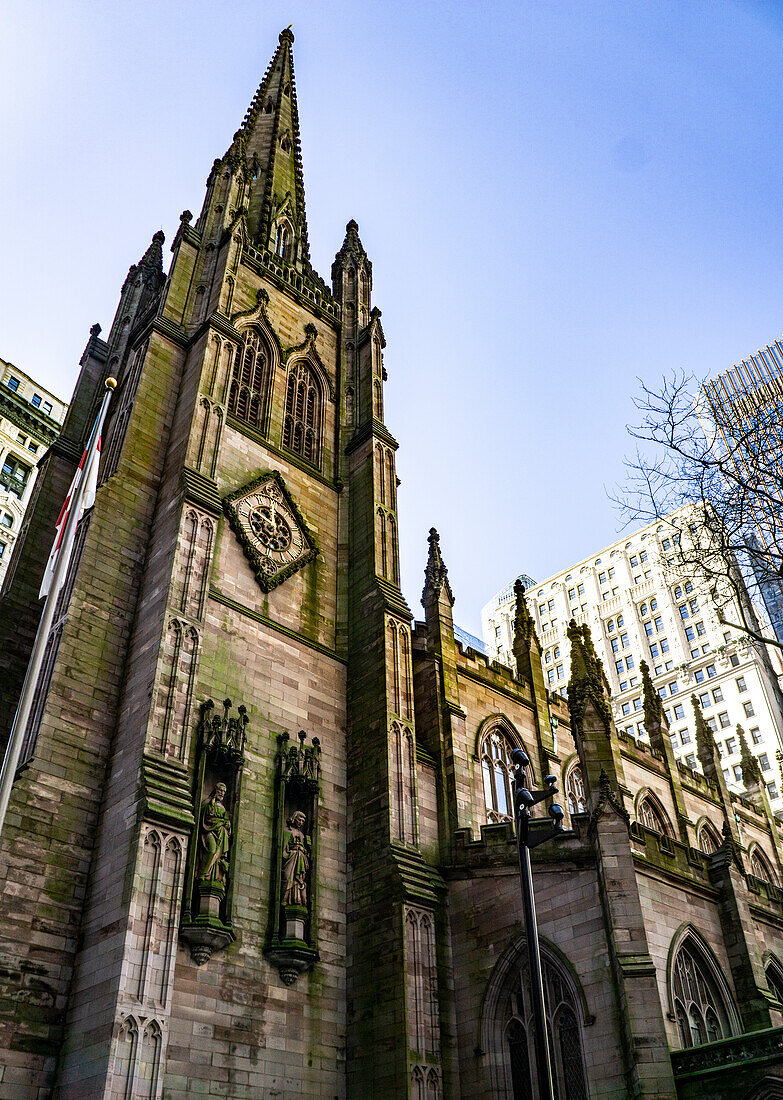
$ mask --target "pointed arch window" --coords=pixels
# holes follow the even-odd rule
[[[550,959],[542,958],[545,1003],[550,1043],[550,1055],[556,1095],[562,1100],[588,1100],[587,1084],[582,1049],[581,1031],[577,1015],[576,999],[570,985]],[[535,1077],[535,1051],[533,1037],[533,1019],[528,968],[526,960],[518,971],[506,1008],[507,1022],[505,1029],[506,1057],[510,1077],[511,1095],[516,1100],[529,1100],[534,1095],[533,1084]]]
[[[254,327],[248,327],[243,334],[243,342],[236,348],[229,392],[228,411],[239,419],[252,426],[262,428],[264,420],[270,370],[270,353],[259,330]]]
[[[777,885],[776,877],[769,861],[764,853],[757,847],[752,850],[750,858],[751,873],[758,879],[768,884]]]
[[[297,360],[289,370],[286,386],[286,400],[283,433],[283,445],[288,449],[300,455],[312,465],[318,465],[320,458],[320,444],[322,409],[322,399],[320,386],[314,371],[306,360]]]
[[[647,795],[640,801],[638,809],[638,820],[649,829],[668,837],[673,837],[673,829],[664,810],[653,796]]]
[[[770,957],[765,966],[765,974],[768,986],[779,1002],[783,1005],[783,967],[774,957]]]
[[[692,934],[687,934],[677,951],[672,968],[672,997],[682,1047],[691,1047],[719,1040],[732,1035],[731,1016],[728,1003],[717,977],[718,971],[714,960],[710,958]]]
[[[698,836],[699,846],[702,852],[709,855],[715,853],[721,847],[722,841],[715,827],[709,822],[704,822],[700,828]]]
[[[290,225],[287,221],[283,220],[277,223],[275,234],[275,254],[286,262],[290,261],[293,235]]]
[[[569,772],[566,782],[566,789],[569,811],[570,815],[586,812],[587,806],[581,767],[577,764]]]
[[[502,727],[493,727],[481,741],[480,754],[487,821],[491,823],[513,820],[513,782],[514,768],[511,757],[512,750],[516,747]]]

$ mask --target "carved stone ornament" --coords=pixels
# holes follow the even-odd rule
[[[310,969],[318,959],[316,909],[318,832],[317,827],[320,785],[320,741],[315,736],[310,745],[306,744],[306,734],[301,730],[297,740],[290,739],[287,733],[279,735],[276,762],[273,864],[271,880],[270,919],[265,954],[279,971],[282,981],[291,986],[300,974]]]
[[[228,947],[235,939],[232,924],[232,900],[234,873],[235,839],[239,824],[238,814],[248,715],[243,705],[233,715],[231,700],[225,699],[222,713],[216,713],[212,700],[202,703],[194,795],[195,822],[187,859],[180,938],[189,944],[192,959],[198,965],[206,964],[214,951]]]
[[[223,500],[223,507],[230,524],[237,537],[263,591],[269,592],[316,557],[318,548],[303,519],[286,488],[281,475],[275,471],[266,473]]]

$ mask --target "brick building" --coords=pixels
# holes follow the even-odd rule
[[[781,835],[748,752],[746,797],[728,792],[708,727],[696,722],[704,776],[676,765],[657,698],[646,681],[648,748],[618,734],[607,706],[605,683],[587,631],[573,632],[569,703],[546,688],[535,627],[518,595],[512,672],[455,642],[451,591],[436,532],[431,533],[420,623],[414,623],[398,583],[395,441],[383,422],[383,330],[372,300],[372,268],[351,221],[326,286],[309,263],[290,30],[286,31],[229,151],[213,165],[200,218],[183,214],[166,277],[160,233],[128,275],[107,340],[93,327],[62,435],[46,456],[15,574],[0,608],[0,712],[7,727],[32,639],[48,537],[109,373],[120,380],[106,430],[97,503],[83,520],[52,632],[2,841],[2,921],[0,925],[0,1098],[340,1097],[423,1100],[528,1096],[532,1054],[514,840],[508,818],[511,748],[527,747],[534,785],[551,771],[562,778],[570,799],[568,834],[535,850],[535,873],[556,1076],[561,1098],[780,1096],[783,940]]]

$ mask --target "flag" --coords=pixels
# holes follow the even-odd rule
[[[83,515],[94,503],[96,494],[101,445],[101,438],[98,434],[92,446],[88,445],[84,452],[56,522],[56,534],[39,592],[39,600],[49,594],[72,502],[78,496],[80,497],[77,524]],[[81,485],[84,491],[79,492]]]

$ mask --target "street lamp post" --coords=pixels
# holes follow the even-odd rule
[[[530,831],[531,807],[557,794],[556,776],[549,775],[544,778],[546,790],[530,791],[525,785],[524,770],[531,762],[523,749],[515,749],[511,755],[515,765],[514,786],[515,817],[530,976],[530,992],[533,1009],[537,1076],[538,1080],[538,1100],[554,1100],[554,1095],[544,996],[543,977],[540,956],[530,854],[531,849],[563,832],[564,809],[553,801],[547,809],[552,822],[550,829]]]

